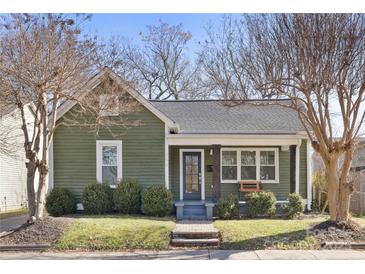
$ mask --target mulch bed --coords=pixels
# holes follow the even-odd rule
[[[329,242],[365,242],[365,227],[364,227],[353,221],[336,223],[332,221],[326,221],[313,226],[310,232],[318,241],[322,243]]]
[[[33,224],[26,225],[17,230],[10,234],[4,237],[0,238],[0,246],[13,245],[28,245],[51,244],[57,241],[62,235],[65,230],[71,225],[75,218],[63,217],[58,217],[56,218],[48,216],[41,220],[40,220]]]

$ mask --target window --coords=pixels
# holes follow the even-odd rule
[[[119,181],[122,177],[122,141],[97,141],[97,182],[103,182],[107,183],[111,185],[111,187],[116,187]]]
[[[260,151],[260,180],[275,180],[275,151]]]
[[[241,151],[241,180],[256,180],[256,151]]]
[[[222,180],[237,180],[237,152],[235,151],[222,151]]]
[[[255,180],[270,183],[279,183],[279,171],[278,148],[253,148],[251,149],[243,148],[241,149],[222,149],[221,174],[221,178],[222,182],[236,182],[239,180]],[[238,162],[237,159],[241,159]]]

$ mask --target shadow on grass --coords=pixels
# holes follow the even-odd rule
[[[236,240],[225,239],[223,234],[223,248],[232,250],[236,249],[245,250],[275,249],[307,249],[313,247],[316,243],[315,239],[310,236],[304,228],[303,230],[293,231],[294,232],[281,233],[268,236],[256,237],[243,240]]]
[[[80,213],[76,214],[72,214],[63,216],[65,217],[78,219],[82,218],[89,219],[136,219],[141,220],[162,221],[171,221],[175,222],[176,220],[174,216],[172,215],[164,217],[155,217],[139,214],[130,214],[132,215],[126,214],[110,213],[97,215],[83,214]]]

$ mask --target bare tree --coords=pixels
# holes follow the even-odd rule
[[[123,49],[125,62],[130,69],[128,70],[134,72],[133,78],[128,78],[137,82],[137,88],[140,93],[146,95],[148,99],[170,99],[168,98],[180,99],[185,91],[185,95],[190,94],[194,90],[196,81],[194,81],[195,75],[195,65],[191,63],[185,53],[187,49],[187,44],[191,38],[191,34],[183,30],[182,24],[171,26],[166,23],[160,21],[159,25],[147,26],[148,31],[146,34],[140,33],[142,42],[142,46],[134,46],[130,43],[125,45]]]
[[[82,36],[81,26],[84,21],[89,19],[89,15],[60,15],[56,14],[40,15],[17,14],[2,18],[0,42],[0,101],[7,106],[14,106],[19,110],[22,122],[22,129],[25,141],[24,146],[27,163],[27,189],[30,220],[36,220],[43,217],[46,189],[46,179],[48,172],[48,159],[49,147],[58,124],[66,124],[66,118],[56,124],[59,105],[72,101],[78,103],[76,109],[87,118],[81,119],[76,124],[76,119],[68,118],[69,126],[88,126],[97,134],[100,124],[106,127],[121,123],[121,116],[109,116],[106,110],[110,108],[115,110],[117,104],[118,109],[131,110],[131,108],[124,107],[124,103],[129,101],[118,84],[118,89],[116,83],[112,78],[104,79],[107,91],[104,95],[102,102],[95,95],[83,96],[83,90],[95,73],[95,62],[97,53],[95,40]],[[25,105],[30,102],[34,103],[34,119],[31,130],[25,116]],[[39,185],[36,193],[34,187],[34,177],[37,170],[39,171]],[[123,103],[123,108],[118,106]]]
[[[203,50],[209,54],[204,56],[207,65],[211,64],[207,73],[212,84],[219,88],[223,86],[228,88],[222,90],[225,97],[238,99],[257,98],[290,98],[290,104],[283,104],[284,107],[289,107],[297,111],[315,150],[319,153],[325,165],[326,175],[328,179],[328,200],[331,219],[335,221],[347,221],[348,217],[350,196],[353,190],[353,185],[348,176],[354,149],[358,138],[362,133],[364,121],[365,79],[365,16],[357,14],[279,14],[275,15],[248,15],[235,20],[229,20],[231,24],[227,31],[230,35],[218,47],[215,39],[210,39]],[[338,171],[340,156],[345,160]],[[221,58],[214,59],[214,55]]]

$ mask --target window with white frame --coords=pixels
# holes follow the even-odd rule
[[[225,180],[237,180],[237,151],[222,151],[222,179]]]
[[[256,180],[256,174],[257,176],[256,167],[256,151],[241,151],[241,180]]]
[[[115,187],[118,183],[122,176],[122,141],[97,141],[97,181],[107,183],[111,185],[111,187]]]
[[[222,182],[236,182],[239,180],[249,180],[267,182],[272,182],[279,183],[279,171],[278,148],[243,148],[231,149],[226,149],[222,149],[221,174]]]
[[[276,166],[275,168],[275,151],[260,151],[260,180],[275,180],[276,176],[275,175]]]

